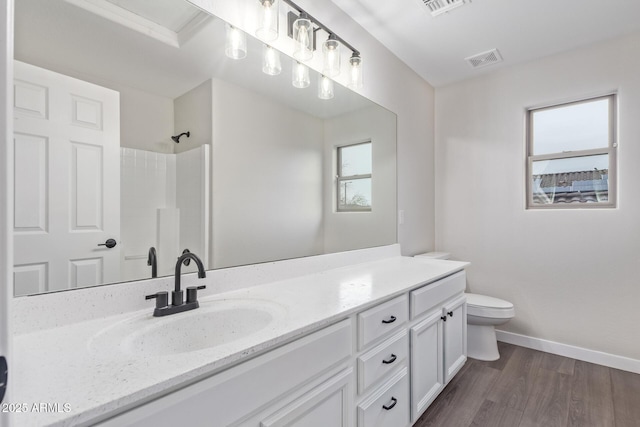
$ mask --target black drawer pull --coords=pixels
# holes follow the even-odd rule
[[[391,398],[391,403],[387,405],[383,405],[383,409],[387,410],[391,410],[397,403],[397,399],[394,397]]]
[[[395,322],[397,320],[395,316],[392,315],[388,320],[382,320],[382,323],[387,324],[389,324]]]
[[[451,317],[453,317],[453,313],[454,312],[450,311],[446,313]]]
[[[391,364],[396,361],[397,357],[395,354],[391,354],[391,356],[389,358],[382,361],[383,364]]]
[[[441,318],[440,316],[441,320],[445,321],[446,323],[447,317],[445,316],[441,316]]]

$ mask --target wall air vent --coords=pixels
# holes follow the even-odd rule
[[[497,49],[494,49],[489,51],[478,54],[465,58],[466,61],[474,68],[478,68],[486,66],[500,62],[502,62],[502,57]]]
[[[424,4],[429,10],[432,16],[434,17],[464,5],[467,0],[421,0]]]

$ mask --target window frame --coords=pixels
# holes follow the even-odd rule
[[[540,107],[531,107],[526,110],[526,210],[565,209],[588,209],[617,208],[617,150],[618,146],[617,135],[617,92],[611,92],[604,95],[597,96]],[[607,147],[591,149],[568,151],[534,155],[533,118],[534,113],[549,110],[601,100],[609,99],[609,119],[609,142]],[[595,155],[608,155],[609,162],[608,171],[608,201],[604,202],[547,204],[534,204],[533,199],[533,162],[538,161],[585,157]]]
[[[373,208],[373,201],[371,201],[371,206],[359,208],[340,208],[340,188],[342,182],[352,180],[367,179],[371,179],[371,190],[373,195],[373,144],[371,139],[369,139],[364,141],[336,146],[336,173],[335,190],[336,212],[340,213],[345,212],[371,212]],[[365,174],[342,176],[342,149],[365,144],[371,144],[371,173]]]

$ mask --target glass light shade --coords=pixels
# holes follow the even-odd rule
[[[227,57],[234,59],[241,59],[246,57],[247,51],[247,46],[246,37],[245,33],[229,24],[226,24],[226,30],[225,53]]]
[[[282,69],[280,56],[280,52],[275,49],[271,46],[265,45],[263,49],[263,65],[262,70],[265,74],[270,75],[277,75],[281,73]]]
[[[331,77],[336,76],[340,73],[340,45],[338,41],[334,39],[330,37],[330,38],[323,43],[323,55],[324,59],[323,66],[323,74]]]
[[[293,55],[297,59],[301,61],[309,61],[313,56],[313,36],[314,36],[312,23],[303,13],[293,24],[293,36],[295,45]]]
[[[256,36],[265,41],[272,41],[278,38],[278,0],[257,0],[258,6],[257,27],[256,32]]]
[[[354,89],[359,89],[363,87],[363,77],[362,58],[359,56],[352,56],[349,61],[350,64],[349,69],[349,78],[348,87]]]
[[[310,84],[309,68],[303,64],[293,60],[292,77],[292,83],[294,87],[299,88],[307,88]]]
[[[334,98],[334,88],[333,81],[329,77],[322,75],[318,82],[318,98],[326,100]]]

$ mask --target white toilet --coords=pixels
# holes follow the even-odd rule
[[[469,357],[479,360],[488,361],[498,360],[500,356],[497,345],[497,340],[495,330],[495,326],[504,324],[515,316],[515,311],[512,303],[497,298],[471,293],[465,293],[467,300],[467,352]],[[415,256],[439,259],[449,259],[450,254],[441,252],[431,252]]]
[[[495,330],[495,326],[504,324],[514,317],[515,313],[514,307],[512,303],[497,298],[471,293],[465,293],[467,300],[467,347],[468,357],[485,361],[491,361],[499,359],[500,355],[498,350]]]

